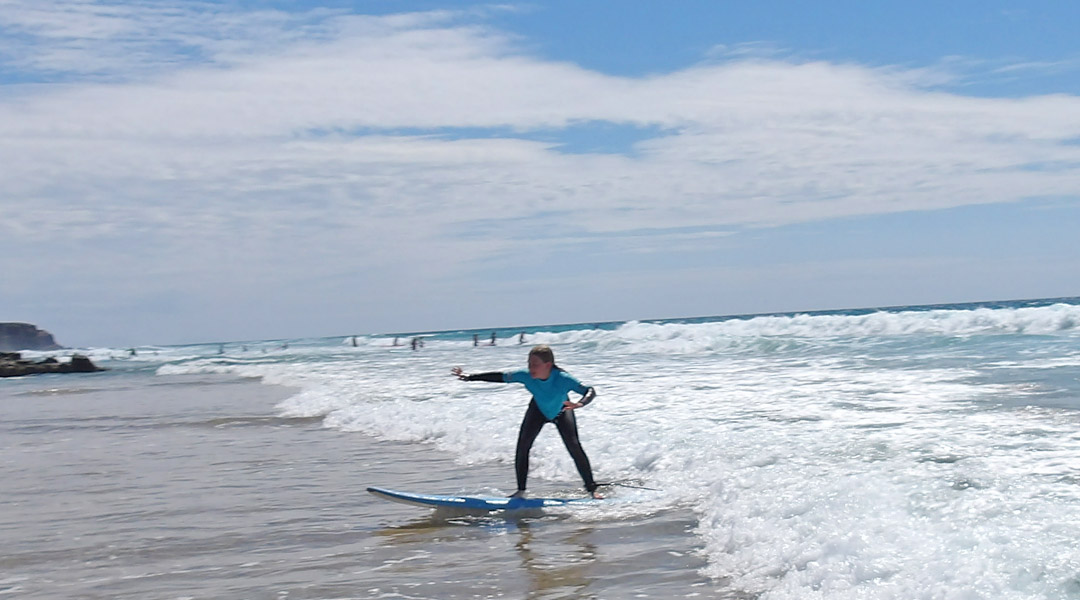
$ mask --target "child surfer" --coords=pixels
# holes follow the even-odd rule
[[[589,461],[579,441],[574,410],[589,404],[596,396],[594,388],[585,386],[555,364],[553,352],[546,344],[531,348],[528,357],[528,371],[489,372],[466,375],[460,367],[454,367],[451,373],[460,380],[523,384],[533,395],[521,425],[517,442],[515,458],[515,467],[518,490],[510,497],[523,498],[525,494],[529,462],[529,454],[534,441],[544,424],[550,422],[554,423],[584,482],[587,490],[593,498],[600,498]],[[567,393],[571,391],[581,394],[582,398],[577,402],[570,401]]]

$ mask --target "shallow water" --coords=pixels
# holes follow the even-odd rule
[[[137,514],[147,510],[133,497],[186,500],[170,510],[195,520],[186,503],[220,495],[232,481],[246,484],[237,496],[310,532],[319,530],[311,515],[343,516],[381,542],[333,563],[338,577],[364,588],[320,589],[314,597],[466,597],[496,595],[631,597],[640,590],[649,595],[797,599],[935,598],[962,599],[1080,598],[1080,300],[1068,299],[766,316],[524,328],[527,344],[517,345],[519,330],[497,330],[497,347],[474,346],[470,331],[425,334],[423,349],[392,348],[393,336],[367,336],[140,349],[136,357],[101,348],[90,353],[114,371],[65,381],[114,381],[115,392],[55,393],[40,389],[24,397],[58,410],[22,418],[27,444],[55,445],[52,428],[91,446],[94,469],[69,470],[61,450],[4,462],[16,481],[45,481],[38,493],[82,497],[94,489]],[[661,492],[615,488],[618,503],[526,521],[423,521],[415,509],[371,500],[362,490],[368,484],[437,493],[499,494],[513,491],[513,442],[529,396],[519,386],[460,382],[448,375],[455,364],[470,372],[520,369],[530,343],[550,343],[561,366],[600,392],[596,401],[577,413],[581,438],[599,480],[631,480]],[[530,491],[566,494],[582,485],[555,432],[548,427],[533,448]],[[281,558],[261,589],[301,595],[305,579],[280,580]],[[97,472],[144,480],[127,498],[93,477]],[[142,439],[163,446],[166,458],[148,457],[125,441]],[[286,394],[232,382],[241,376],[293,389]],[[258,475],[227,459],[234,454],[269,464]],[[72,421],[66,404],[92,408],[89,424]],[[229,396],[228,387],[265,391],[242,402]],[[320,585],[337,580],[315,567],[305,567]],[[44,527],[61,547],[72,539]],[[319,544],[297,534],[299,551]],[[30,384],[4,382],[3,394]],[[7,523],[33,519],[25,510]],[[116,463],[116,456],[135,451],[140,454]],[[315,563],[326,553],[304,552]],[[176,485],[173,470],[189,479]]]
[[[0,596],[23,598],[445,598],[716,597],[721,589],[698,571],[704,566],[690,511],[675,509],[623,519],[574,520],[558,514],[526,519],[486,518],[435,519],[429,511],[378,500],[363,490],[373,484],[413,489],[479,487],[506,476],[499,465],[462,468],[427,445],[389,442],[323,428],[320,418],[276,416],[274,406],[292,391],[227,376],[125,376],[9,379],[0,390],[0,435],[5,441],[0,461],[0,531],[6,545],[0,559]]]

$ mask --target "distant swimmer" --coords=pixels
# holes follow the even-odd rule
[[[495,346],[497,337],[495,332],[492,332],[490,340],[490,346]]]
[[[515,466],[517,490],[511,497],[525,497],[530,453],[532,445],[544,424],[553,422],[573,460],[588,492],[595,498],[600,498],[589,460],[580,444],[574,411],[589,404],[596,396],[595,389],[584,385],[555,364],[552,350],[547,346],[534,346],[528,354],[528,370],[505,372],[489,372],[466,375],[460,367],[453,367],[451,374],[463,381],[480,381],[504,383],[521,383],[533,395],[520,428],[516,445]],[[570,401],[568,395],[571,391],[582,395],[578,402]]]
[[[479,341],[478,334],[474,334],[473,337],[473,343],[474,347],[480,346],[479,345]]]
[[[358,345],[357,336],[353,335],[355,336],[352,336],[351,341],[352,347],[357,347]]]
[[[518,343],[520,345],[525,343],[525,335],[527,335],[523,332],[522,331],[519,335]]]

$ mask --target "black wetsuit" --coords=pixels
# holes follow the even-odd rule
[[[542,413],[534,398],[532,397],[520,427],[515,454],[515,467],[518,490],[525,490],[529,466],[529,453],[536,438],[543,426],[550,421],[554,423],[584,482],[587,490],[591,493],[598,487],[593,478],[590,462],[579,441],[575,415],[573,410],[563,410],[550,419]],[[466,376],[467,381],[507,382],[502,372],[489,372]]]

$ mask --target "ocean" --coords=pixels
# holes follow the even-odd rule
[[[0,598],[323,598],[658,598],[807,599],[1080,599],[1080,298],[785,314],[490,329],[154,347],[80,349],[108,372],[0,379]],[[561,367],[598,391],[597,400],[577,412],[581,440],[599,481],[619,483],[604,489],[611,502],[532,515],[454,516],[382,501],[365,492],[367,485],[433,493],[508,494],[514,490],[513,455],[517,430],[529,398],[521,386],[459,381],[449,374],[456,365],[468,372],[521,370],[532,344],[550,344]],[[583,495],[580,479],[553,426],[544,429],[532,450],[531,495]],[[32,358],[69,353],[27,353]]]

